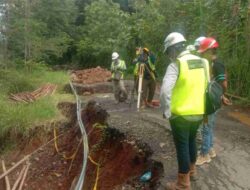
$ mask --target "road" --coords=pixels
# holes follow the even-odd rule
[[[250,190],[250,126],[242,123],[231,117],[236,111],[232,108],[223,108],[218,114],[217,116],[215,132],[215,149],[217,153],[217,157],[213,159],[210,163],[198,167],[199,178],[196,182],[192,182],[192,189],[197,190]],[[110,117],[109,122],[111,126],[117,128],[136,139],[148,144],[151,148],[153,152],[151,159],[162,163],[164,171],[160,180],[160,186],[156,189],[164,189],[164,185],[170,180],[175,178],[177,170],[175,150],[168,121],[162,118],[161,110],[157,109],[144,109],[139,112],[135,109],[135,105],[130,108],[128,104],[123,103],[116,105],[113,103],[112,94],[99,95],[97,98],[110,113]],[[244,113],[246,114],[250,117],[249,113]]]

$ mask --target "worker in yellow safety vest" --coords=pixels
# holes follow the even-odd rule
[[[118,104],[119,102],[123,102],[127,100],[127,92],[124,83],[124,72],[126,69],[126,65],[124,60],[119,59],[119,55],[117,52],[113,52],[112,55],[112,59],[111,70],[112,74],[113,88],[115,100],[115,103]]]
[[[167,189],[176,190],[176,189],[189,190],[190,188],[190,178],[193,179],[196,175],[195,163],[197,155],[196,142],[196,136],[197,130],[203,119],[203,115],[205,110],[205,90],[207,85],[205,72],[209,70],[209,66],[208,61],[190,53],[185,47],[186,40],[182,34],[174,32],[167,36],[164,42],[164,51],[171,61],[172,61],[167,68],[163,81],[161,89],[160,98],[164,117],[169,119],[171,127],[177,155],[178,165],[178,177],[177,182],[169,183],[167,185]],[[209,77],[209,72],[207,72],[207,73]]]

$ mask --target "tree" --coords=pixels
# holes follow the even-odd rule
[[[61,57],[68,47],[71,39],[71,27],[74,23],[75,17],[74,13],[75,9],[74,4],[71,0],[53,0],[55,1],[45,0],[34,1],[26,0],[13,0],[9,1],[6,1],[5,5],[9,10],[4,12],[4,16],[7,17],[5,24],[7,32],[4,33],[4,37],[8,42],[8,51],[11,53],[10,58],[15,59],[24,59],[25,61],[29,60],[51,62]]]
[[[78,45],[78,54],[82,62],[84,62],[85,66],[91,66],[88,64],[102,65],[109,66],[110,62],[111,53],[114,51],[122,52],[126,49],[127,43],[130,37],[129,28],[127,24],[128,14],[120,10],[119,5],[110,1],[100,0],[94,2],[86,7],[86,24],[80,28],[81,34],[81,39]]]

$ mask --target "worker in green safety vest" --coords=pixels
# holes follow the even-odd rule
[[[127,92],[124,83],[124,72],[126,69],[126,65],[124,60],[119,59],[119,55],[117,52],[113,52],[112,55],[112,62],[111,66],[112,78],[114,95],[115,99],[115,103],[118,104],[119,102],[123,102],[127,100]]]
[[[135,53],[136,57],[133,59],[132,63],[134,66],[133,74],[134,76],[134,85],[132,90],[133,90],[132,92],[134,96],[134,92],[135,90],[137,95],[138,91],[138,62],[142,53],[142,48],[140,47],[136,47],[136,49]]]
[[[147,106],[148,107],[153,107],[152,104],[152,102],[154,95],[156,87],[156,77],[155,62],[155,58],[152,54],[152,58],[149,56],[151,56],[150,52],[148,48],[143,48],[142,54],[141,55],[138,59],[138,62],[135,67],[134,71],[134,75],[137,76],[139,75],[139,68],[141,64],[144,64],[143,80],[142,85],[142,102],[141,106],[142,108]]]
[[[186,190],[190,190],[190,178],[193,179],[196,175],[195,163],[197,154],[196,143],[196,136],[197,130],[202,121],[205,110],[205,90],[207,86],[205,71],[209,77],[209,66],[208,61],[190,53],[189,51],[185,49],[185,44],[186,40],[182,34],[174,32],[167,36],[164,42],[165,47],[164,51],[172,62],[168,67],[165,75],[163,81],[160,94],[161,106],[165,117],[169,119],[171,127],[177,155],[178,165],[178,175],[177,182],[169,183],[167,185],[167,189],[172,190],[181,189]]]

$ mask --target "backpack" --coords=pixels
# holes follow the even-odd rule
[[[210,81],[208,77],[208,73],[207,68],[204,62],[203,61],[205,75],[206,77],[206,82],[208,83],[205,92],[205,114],[211,114],[217,111],[222,105],[222,101],[223,91],[222,87],[219,83],[214,80]]]
[[[220,84],[214,80],[213,80],[209,82],[207,87],[206,90],[205,97],[206,95],[205,112],[207,114],[211,114],[217,111],[222,106],[222,102],[223,90]]]

